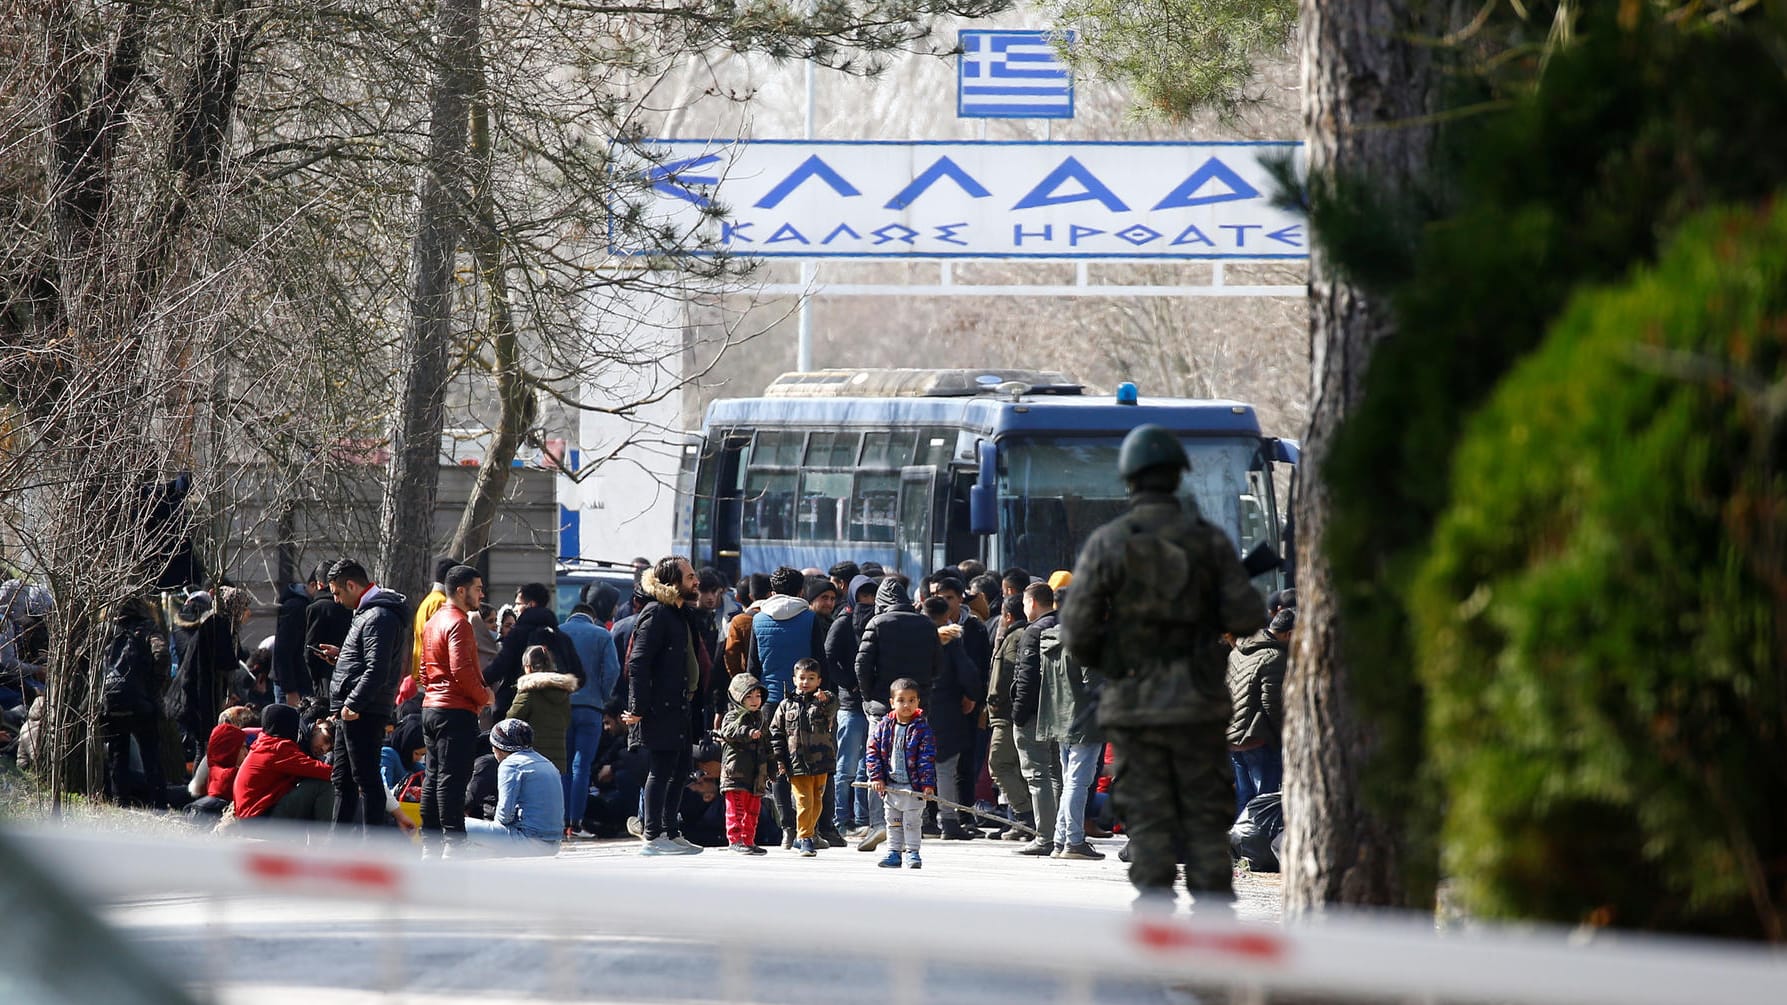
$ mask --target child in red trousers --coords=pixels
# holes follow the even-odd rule
[[[729,707],[723,719],[719,735],[723,745],[720,786],[725,801],[727,837],[731,851],[743,854],[761,855],[766,852],[755,843],[764,794],[774,760],[772,742],[762,709],[767,692],[758,679],[746,673],[733,677],[728,689]]]

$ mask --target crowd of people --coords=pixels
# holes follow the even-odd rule
[[[633,835],[645,856],[691,855],[713,847],[752,857],[777,847],[804,857],[853,845],[883,868],[921,869],[923,840],[1009,839],[1020,856],[1099,861],[1106,855],[1087,839],[1124,831],[1146,780],[1128,782],[1127,801],[1113,798],[1113,751],[1098,709],[1106,679],[1077,660],[1062,621],[1075,572],[990,571],[973,559],[914,580],[869,563],[753,574],[734,584],[679,557],[637,562],[632,596],[595,583],[561,619],[544,584],[521,585],[511,604],[493,610],[479,570],[449,558],[438,563],[431,591],[416,603],[378,584],[357,561],[338,560],[279,593],[273,633],[246,649],[249,595],[231,586],[185,596],[167,619],[149,600],[129,600],[112,611],[100,668],[108,794],[122,804],[179,810],[204,827],[251,830],[266,820],[338,834],[393,826],[417,833],[422,856],[553,855],[566,840]],[[1266,628],[1222,633],[1228,648],[1227,758],[1220,775],[1237,813],[1281,783],[1282,697],[1296,599],[1289,589],[1268,599]],[[27,586],[1,585],[0,667],[9,738],[29,728],[31,636],[48,610]],[[1167,730],[1161,758],[1197,758]],[[1261,624],[1243,597],[1232,625]],[[1104,630],[1081,616],[1080,642]]]

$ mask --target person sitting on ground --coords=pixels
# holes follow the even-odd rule
[[[299,736],[299,717],[297,709],[278,704],[268,706],[263,715],[262,732],[236,770],[233,782],[234,817],[238,820],[265,818],[313,822],[327,825],[332,819],[334,803],[330,766],[309,756],[296,744]]]
[[[572,723],[572,697],[581,685],[574,675],[558,672],[553,655],[544,645],[527,647],[522,657],[522,674],[516,682],[516,696],[507,711],[507,717],[527,722],[533,729],[533,748],[552,763],[562,777],[567,771],[567,739]]]
[[[197,798],[185,807],[185,813],[195,818],[218,817],[232,804],[235,774],[246,756],[248,736],[244,730],[230,723],[220,723],[214,727],[207,744],[206,755],[188,791]]]
[[[518,718],[507,718],[493,727],[489,738],[498,761],[497,806],[493,820],[470,819],[466,820],[466,848],[486,854],[521,856],[555,856],[563,838],[563,792],[561,775],[549,760],[533,749],[533,727]]]
[[[424,769],[426,754],[421,715],[417,713],[404,716],[396,725],[380,752],[380,776],[386,788],[394,790],[401,788],[412,775]]]
[[[488,730],[478,734],[474,747],[474,759],[465,794],[465,811],[468,818],[487,820],[494,819],[497,797],[497,783],[498,761],[491,743],[491,735]]]

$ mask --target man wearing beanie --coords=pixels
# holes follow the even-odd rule
[[[296,742],[299,734],[299,711],[289,706],[274,704],[263,710],[261,733],[234,774],[233,787],[234,816],[239,820],[266,818],[326,823],[332,820],[334,803],[330,766],[302,751]]]
[[[513,856],[555,856],[563,837],[564,809],[562,778],[553,763],[533,749],[533,730],[529,724],[513,717],[500,721],[490,732],[490,742],[498,762],[497,809],[493,820],[466,819],[466,848],[482,854]]]

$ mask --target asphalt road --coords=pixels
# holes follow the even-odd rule
[[[984,1002],[1084,1001],[1149,1003],[1185,1000],[1179,993],[1112,974],[1092,982],[1057,979],[1031,961],[989,959],[975,963],[914,960],[901,953],[899,936],[869,916],[814,919],[775,938],[772,950],[751,952],[631,931],[624,916],[596,925],[564,921],[549,904],[499,903],[482,912],[400,910],[372,903],[251,899],[166,898],[116,907],[107,915],[152,956],[195,989],[223,1001],[268,1005],[326,1000],[341,1003],[423,1001],[436,1005],[517,1001],[854,1003],[963,1001]],[[1115,853],[1122,841],[1094,841],[1110,854],[1100,863],[1015,857],[1011,842],[927,842],[923,871],[877,869],[878,856],[839,848],[807,860],[779,849],[751,859],[721,849],[679,859],[640,859],[634,841],[571,843],[554,859],[529,862],[526,867],[595,876],[613,870],[727,874],[772,899],[778,889],[851,883],[858,892],[896,896],[908,890],[986,903],[1126,908],[1133,895]],[[1279,903],[1277,875],[1243,875],[1237,882],[1242,919],[1277,922]]]

